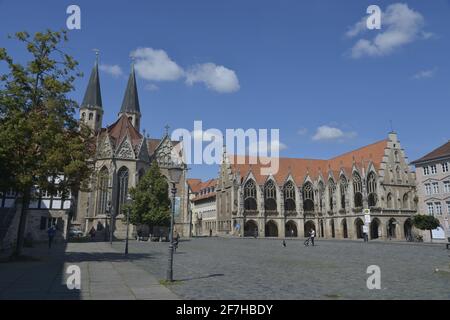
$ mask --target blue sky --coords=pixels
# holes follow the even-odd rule
[[[0,44],[21,61],[27,57],[14,41],[7,40],[7,34],[21,30],[34,31],[66,28],[66,8],[72,3],[81,7],[81,30],[69,31],[70,42],[65,49],[79,61],[85,77],[77,81],[74,99],[81,101],[94,60],[93,47],[101,50],[100,61],[106,71],[101,72],[102,97],[105,110],[104,126],[115,120],[122,101],[130,66],[130,53],[141,47],[141,69],[137,72],[142,115],[142,125],[152,137],[162,136],[165,125],[192,130],[194,120],[202,120],[205,129],[212,128],[280,128],[280,142],[285,146],[280,155],[292,157],[327,158],[385,138],[392,123],[411,161],[450,139],[450,0],[420,1],[274,1],[153,0],[149,1],[21,1],[0,0]],[[367,16],[366,9],[371,4],[379,5],[383,12],[381,30],[359,30],[356,24]],[[217,174],[217,167],[195,166],[190,175],[207,178]],[[148,65],[149,61],[161,61],[161,66]],[[348,35],[349,29],[355,31],[353,38]],[[214,77],[214,72],[221,72],[221,77]],[[355,47],[361,40],[365,46]]]

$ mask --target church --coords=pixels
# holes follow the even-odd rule
[[[177,192],[176,197],[175,230],[182,236],[188,234],[189,227],[188,210],[188,197],[186,193],[186,180],[187,168],[183,161],[181,143],[170,139],[168,128],[162,138],[152,138],[145,134],[145,130],[141,132],[141,111],[134,67],[132,66],[121,107],[118,113],[117,120],[108,126],[103,127],[103,117],[104,113],[99,74],[98,61],[96,61],[91,73],[83,101],[80,106],[80,120],[91,129],[95,143],[95,156],[90,160],[93,170],[93,174],[85,190],[79,191],[76,201],[76,209],[71,221],[72,226],[86,233],[93,227],[98,231],[97,236],[101,238],[102,233],[109,233],[110,215],[114,217],[113,221],[114,238],[122,239],[126,237],[126,214],[122,209],[127,200],[129,189],[136,186],[140,179],[153,161],[157,161],[163,175],[168,177],[168,168],[175,165],[183,169],[183,173],[180,181],[176,186]]]

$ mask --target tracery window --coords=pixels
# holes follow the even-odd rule
[[[328,182],[328,186],[329,202],[329,206],[332,211],[334,207],[333,203],[333,200],[336,189],[336,185],[333,179],[330,178]]]
[[[295,193],[295,185],[291,182],[293,181],[288,181],[285,185],[283,189],[284,197],[284,201],[285,211],[296,211],[296,207],[295,198],[296,200]]]
[[[253,210],[251,211],[257,210],[257,203],[256,199],[257,199],[255,182],[252,180],[248,180],[244,187],[244,209],[247,210]]]
[[[374,172],[370,172],[370,173],[367,179],[368,200],[368,202],[369,207],[371,207],[376,206],[377,202],[377,185],[376,176]]]
[[[303,202],[304,210],[307,211],[314,211],[314,195],[312,183],[308,182],[303,186],[303,193],[302,191],[303,197]]]
[[[106,212],[107,205],[108,199],[109,177],[109,173],[107,168],[103,167],[100,171],[98,175],[98,186],[97,197],[98,201],[97,210],[97,214],[105,214]]]
[[[362,181],[360,175],[356,172],[354,172],[353,175],[354,198],[354,203],[355,207],[361,207],[363,206],[362,187]]]
[[[118,191],[119,189],[118,198],[118,203],[117,208],[118,208],[117,212],[118,214],[122,213],[123,207],[127,200],[128,190],[128,186],[129,172],[127,168],[123,167],[119,170],[118,175]]]
[[[265,210],[273,211],[277,211],[276,192],[276,187],[273,181],[274,180],[269,180],[266,184],[264,188],[264,196]]]
[[[341,208],[344,209],[345,209],[346,205],[346,194],[348,186],[348,183],[346,178],[344,177],[346,176],[341,176],[340,181],[340,192]]]

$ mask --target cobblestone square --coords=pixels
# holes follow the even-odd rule
[[[370,299],[450,299],[450,273],[435,270],[450,266],[449,254],[444,245],[416,244],[397,242],[372,242],[366,243],[354,241],[317,241],[315,247],[305,247],[302,240],[287,241],[287,247],[282,247],[282,240],[262,239],[200,238],[182,241],[174,257],[174,278],[179,281],[168,287],[175,293],[185,299]],[[148,258],[132,261],[137,265],[161,279],[165,278],[168,253],[168,243],[148,242],[134,242],[130,242],[130,253],[136,254],[145,253]],[[367,279],[370,275],[366,272],[369,265],[378,265],[381,269],[381,290],[368,290],[366,284]],[[120,250],[124,243],[114,243],[115,250]]]

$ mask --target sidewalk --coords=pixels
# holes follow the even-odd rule
[[[129,261],[123,254],[112,249],[108,243],[98,242],[94,243],[73,243],[56,245],[50,250],[44,245],[39,245],[33,248],[23,250],[25,255],[37,261],[25,261],[0,263],[0,299],[40,299],[101,300],[175,300],[179,298],[167,288],[159,283],[158,279]],[[81,271],[81,289],[69,290],[66,285],[67,274],[66,270],[69,265],[77,265]],[[149,257],[147,254],[130,254],[129,259],[136,260]]]

